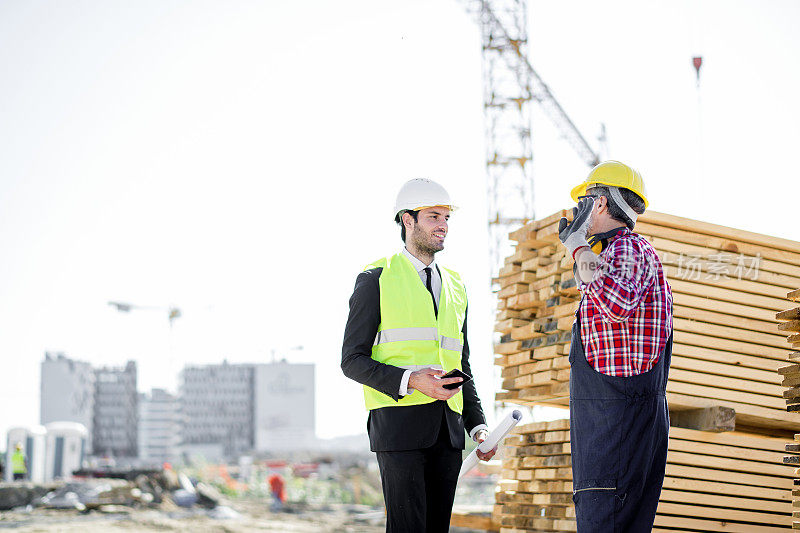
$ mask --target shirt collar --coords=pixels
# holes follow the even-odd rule
[[[407,250],[407,248],[403,247],[402,252],[409,260],[416,270],[417,272],[421,272],[424,268],[430,267],[434,272],[436,268],[436,262],[434,258],[430,265],[426,265]]]
[[[623,236],[631,234],[633,232],[626,226],[619,231],[608,240],[611,242]]]

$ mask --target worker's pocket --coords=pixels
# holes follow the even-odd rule
[[[573,501],[575,505],[578,531],[582,533],[609,533],[615,531],[616,516],[624,502],[624,496],[620,497],[617,494],[616,480],[609,479],[587,481],[575,487],[573,494]]]

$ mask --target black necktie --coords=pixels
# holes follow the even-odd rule
[[[438,317],[438,311],[432,287],[432,272],[430,267],[426,267],[424,270],[426,274],[426,287],[428,291],[431,295],[433,303],[435,315]]]

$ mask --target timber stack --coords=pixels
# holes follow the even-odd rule
[[[788,357],[789,364],[782,367],[779,370],[783,386],[788,388],[783,393],[787,411],[797,413],[800,409],[800,351],[794,351]],[[777,313],[776,318],[781,321],[777,329],[784,334],[789,333],[787,339],[793,350],[800,350],[800,306],[796,303],[800,301],[800,289],[788,292],[787,297],[791,302],[795,302],[793,307]],[[794,529],[800,529],[800,511],[795,510],[800,508],[800,467],[800,435],[795,433],[793,442],[786,444],[785,449],[788,455],[784,456],[784,463],[795,467],[795,477],[792,491],[793,513],[793,520],[792,524]]]
[[[780,371],[790,356],[785,336],[777,327],[776,313],[786,308],[786,290],[800,288],[800,243],[650,211],[638,219],[635,231],[647,239],[658,252],[674,296],[674,346],[667,393],[672,423],[666,477],[654,531],[720,531],[764,533],[791,529],[793,470],[783,459],[787,440],[800,431],[800,420],[786,410]],[[569,351],[571,328],[580,297],[572,271],[573,262],[558,241],[558,220],[572,212],[561,211],[514,231],[510,237],[518,243],[514,254],[507,258],[497,280],[500,285],[496,330],[503,336],[495,346],[496,362],[502,368],[503,390],[497,394],[497,401],[525,405],[569,406]],[[507,440],[494,517],[505,533],[544,531],[577,531],[572,502],[568,420],[521,425]],[[796,378],[800,403],[800,365]]]

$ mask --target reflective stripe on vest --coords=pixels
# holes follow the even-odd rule
[[[417,369],[431,367],[439,368],[446,372],[456,368],[461,369],[461,360],[464,342],[462,330],[466,316],[466,292],[459,276],[455,272],[440,267],[442,283],[437,316],[434,312],[432,299],[419,274],[405,255],[400,253],[371,264],[365,268],[382,268],[379,280],[381,321],[372,348],[372,359],[396,367]],[[365,402],[367,409],[430,403],[436,400],[416,390],[397,401],[380,391],[364,386]],[[461,413],[463,406],[463,395],[460,391],[446,402],[453,411]]]
[[[374,345],[391,342],[412,341],[434,341],[438,340],[441,348],[448,350],[458,351],[459,353],[463,351],[463,345],[460,340],[442,335],[437,337],[438,333],[437,328],[429,328],[415,327],[413,328],[398,328],[379,331],[376,335]]]

